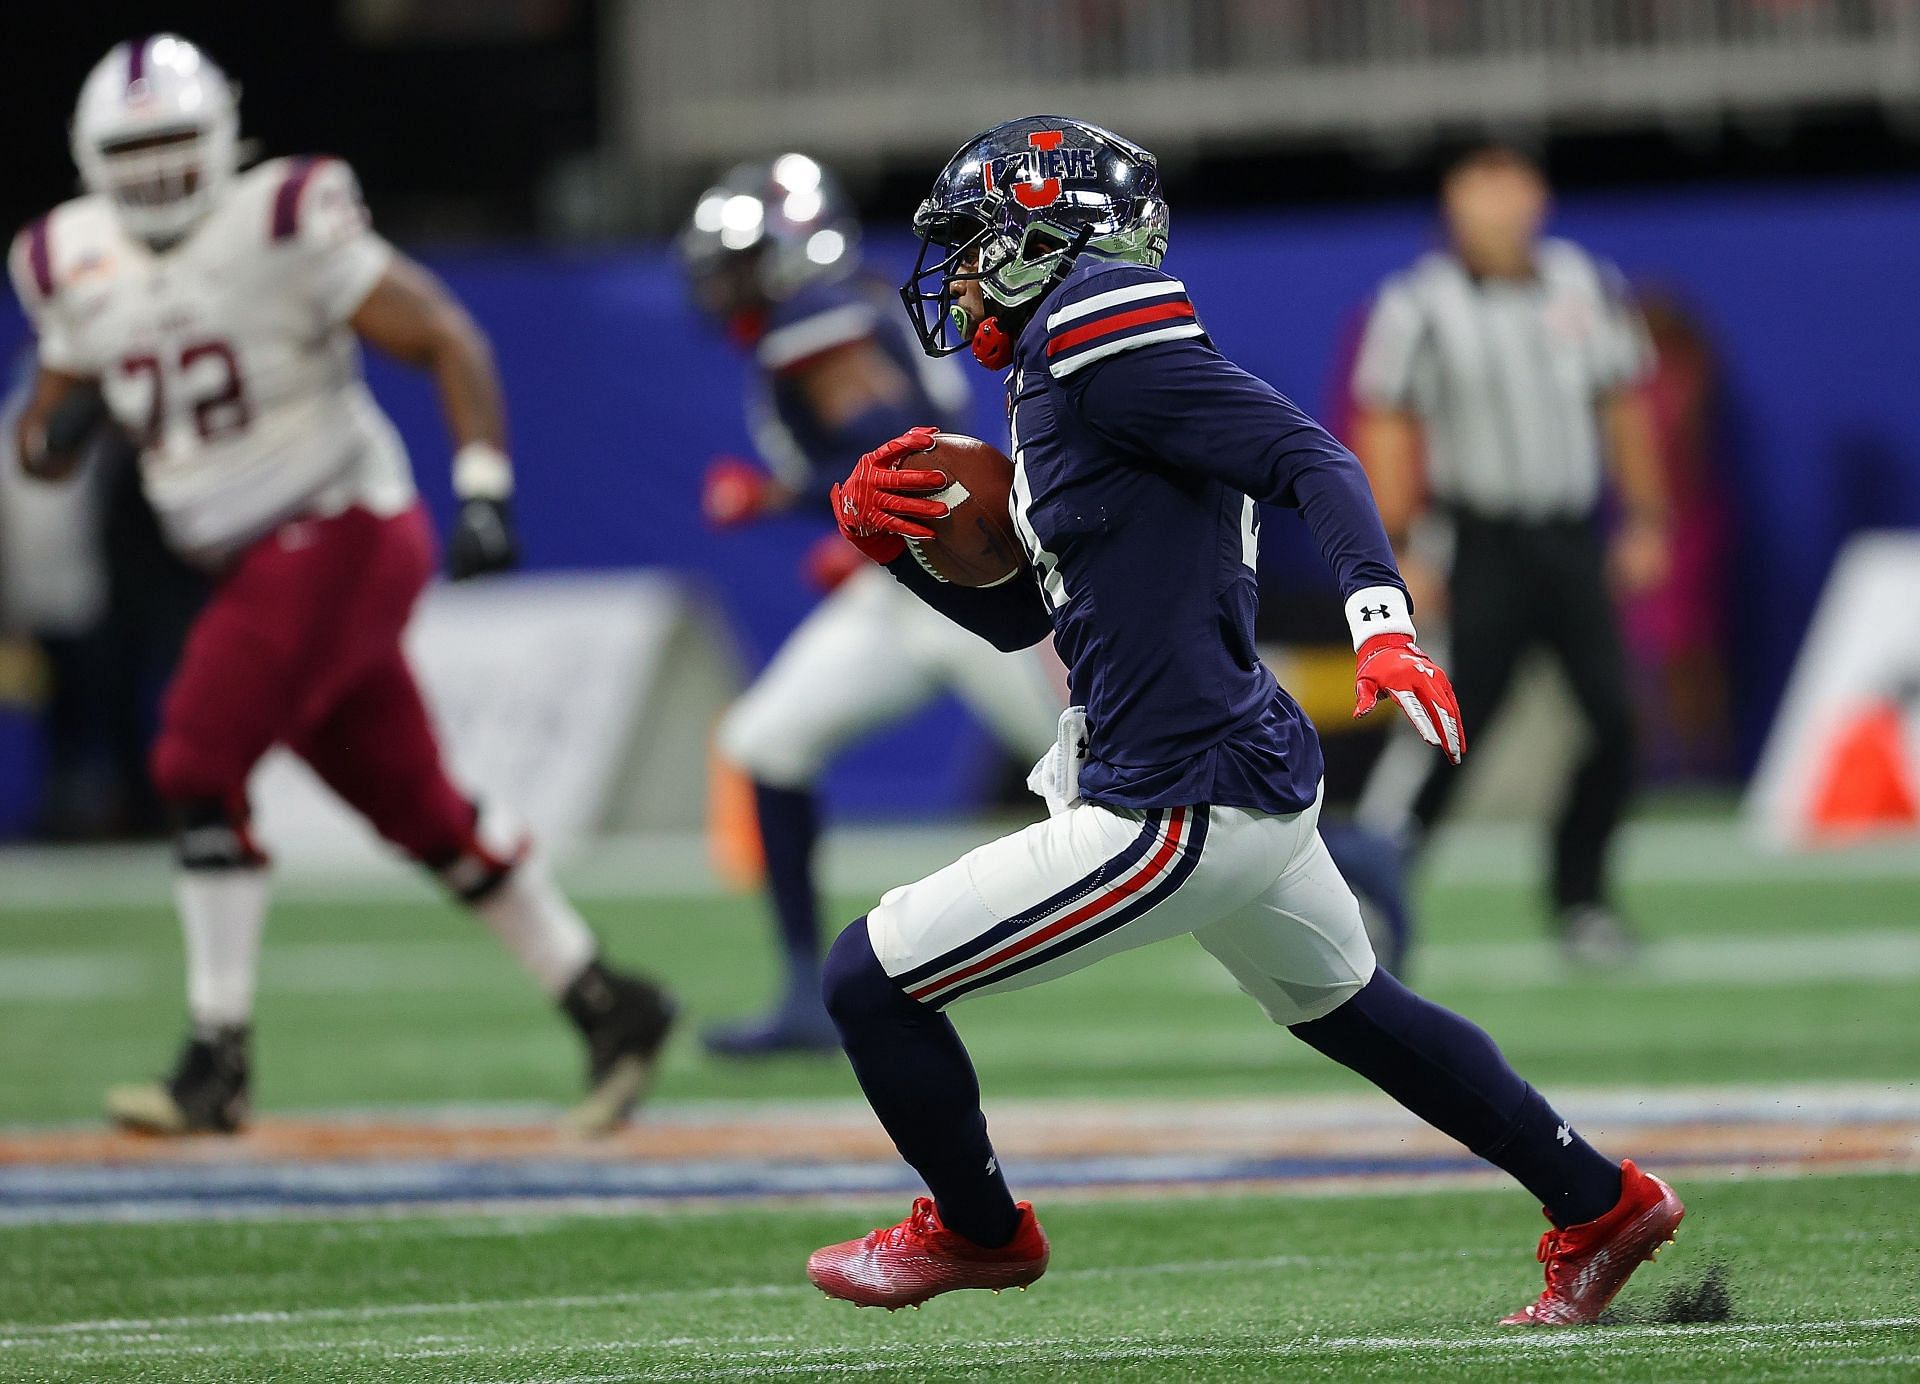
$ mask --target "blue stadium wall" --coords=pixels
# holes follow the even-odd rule
[[[1560,205],[1555,229],[1616,260],[1639,285],[1673,292],[1703,320],[1723,361],[1729,416],[1727,462],[1737,539],[1734,624],[1740,741],[1750,756],[1759,741],[1838,543],[1858,527],[1920,524],[1920,389],[1916,388],[1914,245],[1920,245],[1920,183],[1579,195]],[[693,317],[669,257],[653,247],[605,252],[424,252],[493,335],[509,391],[527,560],[541,569],[658,565],[698,573],[730,610],[751,664],[763,663],[813,600],[798,575],[802,552],[826,524],[791,519],[731,535],[708,533],[696,509],[701,470],[716,452],[749,453],[740,407],[740,361]],[[1426,207],[1176,219],[1169,267],[1184,280],[1223,350],[1317,411],[1329,402],[1336,353],[1378,280],[1433,243],[1434,225]],[[945,704],[847,756],[829,786],[847,816],[963,809],[986,789],[984,738]],[[410,442],[428,498],[444,523],[448,510],[444,440],[426,382],[376,362],[374,384]],[[1286,523],[1269,525],[1271,591],[1319,600],[1319,577]],[[980,371],[980,430],[999,436],[992,380]],[[880,237],[871,258],[890,274],[908,250],[903,239]],[[25,767],[21,754],[0,751],[0,785]],[[0,344],[22,335],[16,307],[0,318]]]

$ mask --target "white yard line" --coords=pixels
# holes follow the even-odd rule
[[[165,1335],[225,1328],[361,1323],[397,1319],[486,1315],[503,1311],[545,1310],[571,1312],[645,1304],[815,1296],[818,1290],[801,1281],[683,1289],[664,1288],[589,1295],[533,1296],[434,1302],[404,1302],[321,1308],[302,1308],[140,1318],[109,1318],[50,1323],[0,1322],[0,1348],[30,1348],[49,1341],[82,1337],[126,1337],[158,1343]],[[1092,1266],[1054,1270],[1048,1282],[1148,1279],[1220,1273],[1246,1274],[1357,1266],[1513,1258],[1519,1253],[1512,1245],[1315,1255],[1296,1254],[1161,1262],[1156,1264]],[[1856,1323],[1884,1327],[1920,1325],[1920,1317]],[[1634,1334],[1688,1331],[1692,1327],[1632,1327]],[[1809,1242],[1853,1239],[1853,1231],[1809,1238]],[[1765,1328],[1769,1330],[1795,1329],[1788,1323]],[[684,1344],[695,1344],[695,1338],[677,1338]],[[729,1337],[712,1344],[738,1343]]]
[[[1920,1077],[1896,1081],[1749,1082],[1651,1086],[1557,1086],[1556,1103],[1572,1117],[1586,1124],[1646,1125],[1717,1120],[1816,1124],[1857,1120],[1920,1120]],[[1283,1127],[1294,1131],[1378,1129],[1418,1123],[1385,1095],[1367,1094],[1173,1098],[1163,1096],[1011,1098],[993,1101],[995,1123],[1045,1122],[1050,1127],[1124,1128],[1189,1127],[1196,1121],[1237,1128]],[[718,1098],[652,1102],[642,1117],[646,1126],[675,1129],[764,1128],[793,1122],[866,1132],[874,1126],[870,1109],[858,1099],[778,1100]],[[280,1111],[268,1123],[322,1124],[347,1131],[358,1126],[420,1126],[440,1130],[550,1126],[556,1113],[551,1106],[504,1102],[328,1108]],[[0,1126],[0,1135],[97,1130],[93,1121],[75,1125]]]
[[[1920,842],[1896,841],[1797,854],[1778,854],[1757,847],[1736,818],[1702,817],[1636,820],[1623,830],[1618,848],[1620,877],[1630,882],[1762,883],[1775,880],[1920,880]],[[165,914],[170,863],[166,846],[8,847],[0,850],[0,874],[6,881],[0,912],[148,905]],[[822,872],[829,891],[871,894],[926,874],[1028,819],[1011,817],[959,823],[842,827],[825,838]],[[705,838],[697,834],[665,834],[590,842],[561,863],[562,880],[577,897],[596,899],[708,897],[726,892],[708,867]],[[1518,884],[1538,881],[1544,858],[1544,832],[1526,824],[1472,823],[1442,831],[1429,862],[1432,880],[1453,884]],[[348,862],[289,864],[278,873],[279,898],[320,902],[427,902],[439,895],[403,861],[370,858]]]
[[[1833,982],[1875,986],[1906,985],[1920,979],[1920,928],[1823,929],[1800,935],[1750,934],[1694,936],[1654,940],[1631,966],[1603,980],[1620,989],[1759,989]],[[494,953],[454,937],[443,941],[398,937],[347,942],[293,942],[269,946],[263,956],[262,989],[270,996],[467,991],[497,978],[500,963]],[[111,946],[13,953],[0,971],[0,1002],[65,1005],[78,1001],[103,1001],[178,988],[173,960],[143,947]],[[1428,985],[1507,987],[1563,982],[1572,973],[1556,947],[1544,940],[1491,943],[1422,942],[1419,952],[1420,980]],[[1224,996],[1235,990],[1230,976],[1197,949],[1169,951],[1169,979],[1187,989]],[[1091,1058],[1110,1051],[1111,1033],[1087,1030]],[[1247,1042],[1260,1031],[1250,1024],[1247,1035],[1226,1035],[1218,1041]],[[0,938],[8,914],[0,906]],[[1131,1049],[1118,1054],[1132,1062]]]
[[[1412,1336],[1299,1337],[1286,1342],[1198,1345],[1138,1338],[1001,1340],[909,1347],[855,1346],[788,1351],[733,1352],[706,1358],[691,1368],[663,1364],[627,1372],[542,1376],[532,1384],[620,1384],[625,1381],[672,1381],[721,1378],[773,1378],[812,1374],[876,1374],[907,1369],[921,1376],[949,1361],[957,1366],[1041,1364],[1068,1366],[1248,1358],[1282,1362],[1330,1356],[1374,1356],[1441,1351],[1481,1357],[1574,1355],[1584,1360],[1652,1355],[1670,1349],[1675,1341],[1722,1340],[1733,1347],[1785,1340],[1804,1353],[1851,1349],[1859,1332],[1911,1329],[1920,1325],[1920,1316],[1797,1323],[1718,1323],[1695,1325],[1616,1326],[1592,1330],[1554,1331],[1509,1329]],[[1833,1369],[1858,1356],[1821,1361],[1817,1357],[1805,1363]],[[890,1353],[894,1358],[871,1358],[878,1351]],[[1914,1357],[1899,1355],[1881,1358],[1903,1361]]]
[[[789,1336],[702,1338],[571,1340],[566,1351],[595,1352],[722,1347],[689,1365],[663,1363],[626,1371],[542,1376],[533,1384],[612,1384],[616,1381],[673,1381],[720,1378],[774,1378],[813,1374],[875,1374],[906,1369],[923,1375],[947,1363],[970,1366],[1039,1363],[1065,1366],[1215,1360],[1309,1361],[1317,1358],[1444,1353],[1486,1358],[1574,1356],[1581,1360],[1629,1359],[1669,1352],[1676,1343],[1715,1342],[1730,1350],[1782,1342],[1811,1357],[1803,1363],[1826,1371],[1915,1362],[1920,1354],[1834,1355],[1830,1352],[1857,1350],[1860,1334],[1920,1329],[1920,1317],[1907,1316],[1796,1322],[1734,1322],[1685,1325],[1623,1325],[1587,1330],[1554,1331],[1481,1328],[1421,1335],[1303,1336],[1284,1341],[1202,1345],[1134,1337],[1047,1337],[792,1349]],[[231,1343],[217,1345],[140,1343],[54,1351],[53,1358],[70,1364],[119,1359],[326,1351],[373,1351],[389,1361],[551,1355],[551,1344],[516,1346],[499,1343],[408,1348],[376,1339]]]

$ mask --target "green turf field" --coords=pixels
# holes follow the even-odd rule
[[[1507,886],[1459,886],[1431,891],[1425,947],[1411,980],[1486,1025],[1539,1085],[1916,1078],[1920,1064],[1920,877],[1640,884],[1629,900],[1656,942],[1643,965],[1619,975],[1571,976],[1541,939],[1530,896]],[[256,1104],[263,1111],[451,1101],[564,1101],[576,1087],[578,1055],[569,1032],[487,935],[454,910],[434,904],[279,904],[268,926],[259,1009]],[[1270,1027],[1194,942],[1178,939],[1118,957],[1042,990],[970,1001],[955,1010],[990,1095],[1232,1095],[1358,1088],[1359,1082]],[[183,1025],[177,930],[158,879],[152,906],[0,912],[0,1004],[6,1011],[0,1125],[91,1119],[106,1083],[150,1074],[169,1062]],[[757,901],[710,899],[585,904],[616,958],[659,971],[683,993],[692,1026],[751,1008],[770,992],[771,973]],[[742,1068],[702,1061],[693,1042],[680,1043],[660,1084],[660,1098],[854,1096],[842,1063],[786,1061]],[[852,917],[870,900],[841,899],[837,911]]]
[[[1485,1325],[1537,1288],[1529,1245],[1538,1223],[1510,1193],[1059,1204],[1046,1211],[1055,1246],[1053,1270],[1030,1294],[956,1294],[896,1315],[825,1301],[799,1279],[799,1262],[814,1244],[862,1229],[874,1208],[758,1211],[676,1217],[421,1219],[231,1225],[60,1227],[0,1231],[0,1376],[43,1381],[167,1380],[598,1381],[717,1378],[1078,1379],[1774,1380],[1920,1378],[1919,1179],[1863,1177],[1689,1186],[1692,1216],[1679,1241],[1618,1300],[1623,1325],[1552,1333],[1502,1330]],[[1660,1321],[1662,1300],[1720,1268],[1734,1320],[1675,1325]]]
[[[1714,1380],[1920,1379],[1920,1176],[1899,1172],[1733,1179],[1722,1165],[1675,1172],[1691,1213],[1678,1245],[1628,1288],[1617,1325],[1549,1335],[1495,1331],[1489,1323],[1538,1291],[1535,1210],[1511,1189],[1260,1194],[1194,1187],[1176,1196],[1043,1198],[1055,1268],[1031,1294],[952,1296],[892,1317],[821,1300],[800,1277],[807,1251],[903,1213],[901,1199],[558,1213],[518,1206],[397,1216],[8,1224],[0,1195],[0,1380],[594,1381],[719,1378]],[[1716,869],[1717,883],[1667,870],[1640,875],[1627,899],[1653,941],[1643,963],[1615,975],[1571,974],[1541,938],[1531,896],[1512,883],[1443,883],[1431,889],[1415,983],[1484,1023],[1543,1088],[1830,1087],[1912,1093],[1920,1081],[1920,869],[1880,868]],[[567,1030],[484,933],[451,909],[427,902],[312,902],[280,904],[269,926],[258,1029],[256,1104],[266,1114],[509,1102],[560,1107],[576,1090],[578,1054]],[[1121,956],[1045,990],[969,1002],[955,1016],[977,1055],[988,1099],[1154,1101],[1355,1091],[1359,1082],[1271,1028],[1190,940]],[[164,1066],[182,1028],[177,932],[158,877],[151,905],[0,906],[0,1131],[93,1122],[104,1085]],[[772,983],[757,902],[711,898],[591,901],[584,906],[618,958],[658,970],[683,992],[692,1026],[751,1009]],[[704,1103],[857,1099],[840,1060],[723,1067],[680,1042],[657,1095],[684,1111]],[[1724,1280],[1726,1303],[1684,1291]]]

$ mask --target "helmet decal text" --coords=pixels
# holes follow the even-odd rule
[[[1026,136],[1031,149],[987,161],[982,167],[983,187],[987,192],[1009,183],[1012,197],[1024,207],[1035,210],[1058,201],[1066,182],[1091,180],[1098,176],[1095,150],[1085,148],[1062,148],[1063,131],[1033,131]]]

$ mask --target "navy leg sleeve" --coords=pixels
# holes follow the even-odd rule
[[[1557,1226],[1579,1224],[1605,1214],[1620,1198],[1620,1168],[1588,1145],[1508,1063],[1490,1037],[1471,1022],[1409,991],[1386,971],[1378,971],[1368,985],[1331,1014],[1290,1028],[1295,1036],[1368,1079],[1412,1112],[1511,1175],[1537,1197]]]
[[[813,873],[813,862],[818,832],[816,803],[812,792],[754,783],[756,808],[767,871],[767,881],[784,950],[790,995],[805,992],[809,1000],[819,984],[819,931]]]
[[[988,1137],[977,1078],[964,1046],[947,1016],[908,997],[883,970],[874,954],[864,917],[847,926],[830,950],[824,972],[823,995],[862,1090],[905,1161],[915,1168],[931,1189],[943,1224],[978,1244],[999,1247],[1013,1238],[1019,1216]]]

